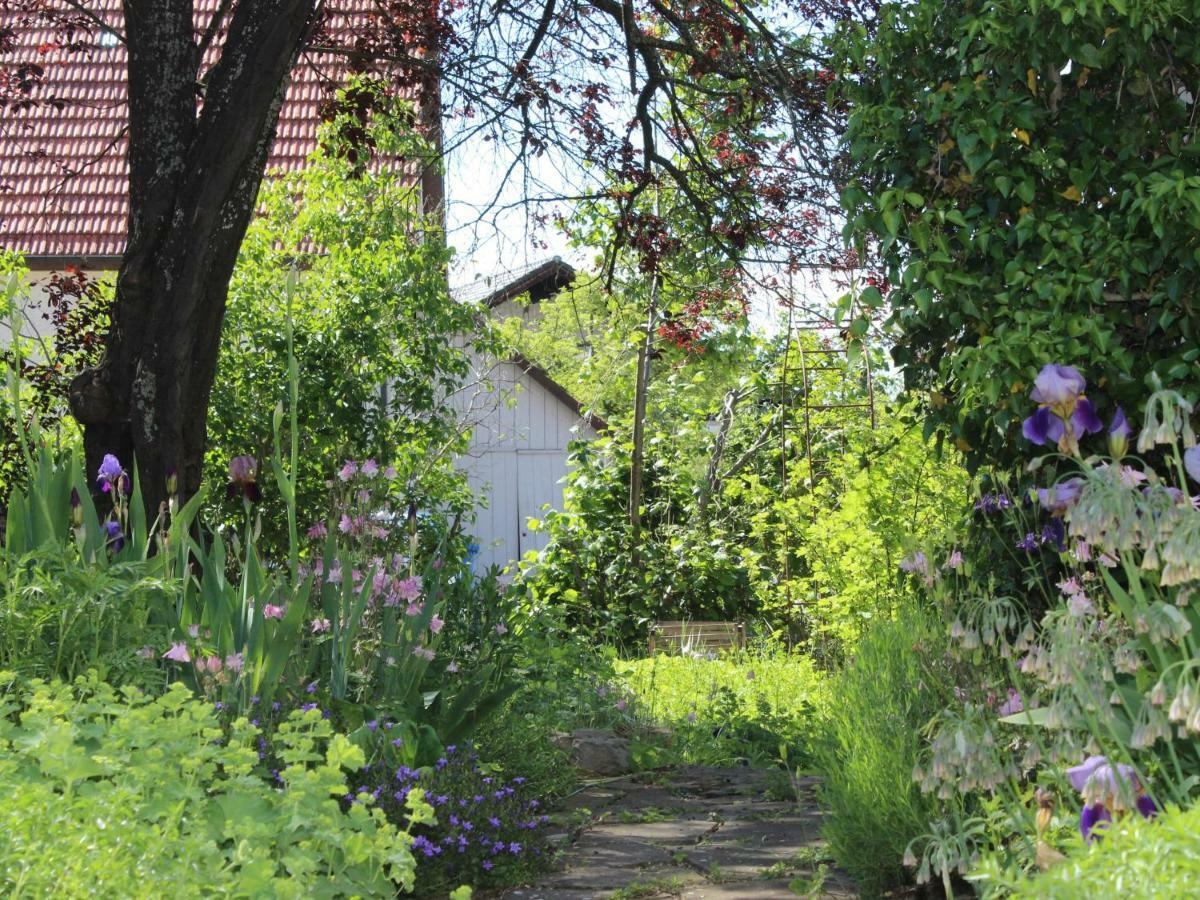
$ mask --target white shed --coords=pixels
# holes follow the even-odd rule
[[[607,425],[597,417],[586,413],[574,397],[533,362],[521,356],[499,359],[474,354],[472,375],[451,401],[472,431],[469,451],[456,461],[480,499],[473,528],[481,549],[476,565],[481,569],[494,564],[503,567],[532,550],[544,547],[547,536],[528,527],[529,520],[542,518],[546,507],[561,510],[569,441],[594,439]],[[555,294],[574,278],[574,270],[557,258],[498,278],[499,286],[482,294],[478,289],[457,292],[460,300],[480,303],[498,317],[520,315],[531,321],[538,316],[537,303]],[[529,304],[517,304],[517,298],[528,295]]]

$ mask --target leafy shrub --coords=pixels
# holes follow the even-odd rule
[[[741,653],[729,653],[713,658],[689,655],[669,656],[661,653],[652,658],[617,663],[617,671],[632,691],[637,715],[671,730],[672,748],[684,762],[718,765],[728,765],[745,759],[762,764],[778,762],[783,755],[790,766],[806,766],[812,763],[812,745],[819,714],[827,699],[823,678],[809,658],[775,645],[765,644]]]
[[[465,881],[481,886],[518,882],[545,861],[545,833],[549,820],[539,799],[530,795],[525,776],[504,777],[481,765],[476,752],[450,745],[432,765],[418,769],[381,762],[369,765],[352,778],[357,796],[370,795],[384,812],[401,823],[409,816],[407,796],[415,789],[423,790],[437,817],[415,827],[412,847],[418,866],[420,893],[431,894]],[[347,797],[350,806],[360,801]]]
[[[1071,857],[1043,874],[1031,877],[1016,885],[1015,897],[1030,900],[1072,900],[1081,897],[1114,897],[1130,893],[1146,900],[1163,900],[1200,895],[1200,857],[1196,852],[1198,831],[1200,827],[1200,806],[1184,811],[1173,807],[1151,822],[1134,815],[1117,824],[1089,849]]]
[[[337,119],[322,132],[322,144],[302,171],[265,181],[258,199],[262,212],[249,226],[231,283],[208,424],[207,482],[218,483],[230,458],[245,453],[264,461],[272,457],[272,417],[278,403],[288,401],[289,355],[293,354],[302,376],[296,436],[287,425],[284,443],[296,439],[300,448],[294,479],[297,513],[302,526],[322,521],[329,511],[325,480],[348,458],[375,458],[395,469],[394,492],[402,494],[400,511],[415,503],[419,509],[451,519],[473,507],[464,476],[450,464],[466,438],[447,395],[460,389],[470,367],[462,341],[453,338],[477,332],[474,309],[449,297],[444,272],[449,253],[443,242],[427,237],[433,225],[422,218],[420,192],[396,166],[361,167],[339,150],[336,135],[345,122]],[[428,153],[407,123],[412,117],[406,106],[380,98],[367,138],[379,153],[415,160]],[[275,551],[286,547],[282,497],[269,473],[264,479],[263,547]],[[222,519],[237,522],[237,504],[222,504]],[[362,83],[353,90],[373,90]]]
[[[99,359],[112,301],[112,284],[110,280],[95,281],[73,266],[45,277],[45,306],[34,305],[30,291],[31,275],[22,258],[10,251],[0,251],[0,281],[4,281],[0,298],[0,328],[7,332],[0,351],[0,371],[17,377],[21,386],[15,398],[9,390],[0,412],[0,503],[6,503],[9,492],[28,476],[28,458],[21,447],[31,427],[54,439],[58,447],[70,446],[78,439],[78,428],[68,414],[68,391],[73,377]]]
[[[1013,810],[1013,832],[1030,835],[1034,816],[1027,803],[1030,786],[1038,784],[1045,809],[1058,802],[1087,834],[1095,822],[1135,806],[1145,815],[1167,802],[1186,805],[1194,800],[1200,765],[1200,723],[1195,638],[1200,622],[1192,597],[1200,574],[1200,515],[1189,492],[1200,479],[1200,454],[1191,425],[1193,405],[1175,390],[1161,389],[1149,395],[1134,455],[1133,423],[1115,410],[1106,429],[1086,394],[1083,375],[1071,367],[1047,365],[1031,391],[1038,407],[1024,424],[1025,436],[1050,450],[1031,464],[1042,482],[1031,500],[1045,523],[1038,532],[1029,527],[1029,511],[1014,505],[995,524],[1009,546],[1024,557],[1028,588],[1010,595],[998,590],[987,572],[961,580],[919,565],[929,592],[954,616],[950,632],[956,655],[985,675],[986,695],[965,693],[943,711],[930,731],[927,757],[914,774],[924,791],[944,797],[995,794]],[[993,846],[1010,872],[1031,871],[1038,861],[1030,840],[1025,848]],[[1107,456],[1091,450],[1101,441],[1107,443]],[[970,865],[970,859],[959,858],[951,866]],[[1088,435],[1108,430],[1101,440]]]
[[[931,822],[941,817],[944,803],[921,793],[912,778],[923,746],[922,729],[952,698],[958,679],[950,660],[940,617],[917,609],[902,611],[894,620],[878,620],[865,632],[849,662],[832,678],[828,687],[830,701],[823,722],[825,733],[816,748],[817,766],[824,776],[823,799],[831,811],[823,831],[839,864],[852,875],[865,895],[876,895],[907,878],[901,863],[910,840],[928,831]]]
[[[0,701],[0,789],[8,799],[0,816],[0,884],[6,894],[38,896],[194,896],[221,894],[297,897],[328,895],[393,896],[398,888],[412,888],[414,865],[409,836],[364,800],[343,812],[337,798],[346,793],[345,770],[363,766],[365,756],[316,712],[294,714],[274,739],[278,755],[287,762],[275,784],[258,772],[257,729],[242,719],[223,734],[212,705],[195,699],[179,684],[157,699],[130,688],[121,693],[93,677],[70,685],[33,682],[27,691],[9,686]],[[430,808],[415,796],[408,807],[411,824],[429,820]]]
[[[838,52],[845,62],[839,85],[851,110],[845,144],[855,168],[843,194],[849,232],[869,258],[881,258],[898,342],[893,354],[908,387],[926,397],[930,425],[944,428],[977,463],[1015,463],[1022,415],[1013,396],[1048,358],[1091,368],[1099,397],[1133,408],[1149,387],[1151,373],[1196,401],[1197,307],[1196,201],[1198,168],[1191,144],[1195,98],[1176,86],[1195,82],[1200,70],[1200,39],[1194,5],[1186,0],[1081,3],[1072,0],[1014,3],[921,1],[883,4],[877,30],[852,32]],[[873,289],[863,297],[880,306],[884,299]]]
[[[153,663],[170,634],[178,585],[157,575],[153,566],[143,561],[116,562],[99,567],[80,560],[74,547],[48,545],[15,558],[0,548],[0,669],[9,669],[28,677],[72,679],[92,668],[111,683],[162,684],[161,673]],[[149,645],[151,652],[138,652]]]

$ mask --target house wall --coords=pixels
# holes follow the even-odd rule
[[[544,517],[544,506],[562,510],[563,480],[568,472],[567,447],[570,440],[594,440],[597,432],[573,410],[515,363],[476,358],[474,381],[451,399],[463,422],[473,428],[469,451],[455,462],[467,474],[471,486],[481,498],[473,528],[482,549],[475,563],[480,571],[493,564],[503,567],[532,550],[539,550],[546,544],[546,536],[528,527],[528,519]]]

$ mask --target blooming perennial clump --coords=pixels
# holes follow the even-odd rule
[[[366,794],[389,816],[403,817],[405,798],[414,787],[423,790],[436,815],[436,821],[416,828],[413,843],[421,883],[456,883],[466,878],[477,884],[490,884],[541,863],[545,856],[547,825],[551,822],[539,799],[529,796],[525,777],[505,778],[485,768],[471,748],[450,745],[432,765],[422,768],[392,767],[380,762],[370,765],[349,780],[355,791],[343,801],[350,806]]]
[[[1041,586],[1048,610],[1035,616],[1020,598],[996,597],[993,585],[966,580],[952,566],[932,567],[924,554],[910,556],[901,567],[929,581],[956,616],[949,634],[962,658],[981,660],[988,647],[1011,661],[1009,682],[960,692],[961,705],[944,710],[932,730],[927,753],[912,775],[922,788],[944,798],[975,791],[991,793],[1046,779],[1068,783],[1081,799],[1080,830],[1086,841],[1094,841],[1101,826],[1135,812],[1149,818],[1158,811],[1139,772],[1154,772],[1156,795],[1178,802],[1189,797],[1195,777],[1194,744],[1200,732],[1200,667],[1195,660],[1193,597],[1200,583],[1200,498],[1192,495],[1200,481],[1200,452],[1191,424],[1193,405],[1175,391],[1155,391],[1146,404],[1144,425],[1136,437],[1137,457],[1128,455],[1136,434],[1127,411],[1115,407],[1106,430],[1077,370],[1067,365],[1044,366],[1030,394],[1038,409],[1023,422],[1022,435],[1035,445],[1058,450],[1031,463],[1030,472],[1045,472],[1050,461],[1057,474],[1030,492],[1023,504],[1002,501],[1003,494],[984,494],[974,507],[986,519],[1002,515],[1005,523],[1028,520],[1027,511],[1038,511],[1042,523],[1019,528],[1016,547],[1041,553],[1029,559],[1023,584],[1031,595]],[[1038,791],[1037,863],[1062,857],[1045,843],[1055,795],[1044,787]],[[1093,453],[1084,439],[1105,430],[1103,449]]]

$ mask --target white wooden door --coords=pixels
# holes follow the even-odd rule
[[[529,518],[545,519],[544,505],[548,504],[552,509],[561,510],[563,498],[563,485],[561,481],[567,470],[567,452],[560,450],[522,450],[517,452],[517,499],[519,550],[520,557],[532,550],[540,550],[547,544],[548,536],[543,532],[530,529],[528,523]]]

